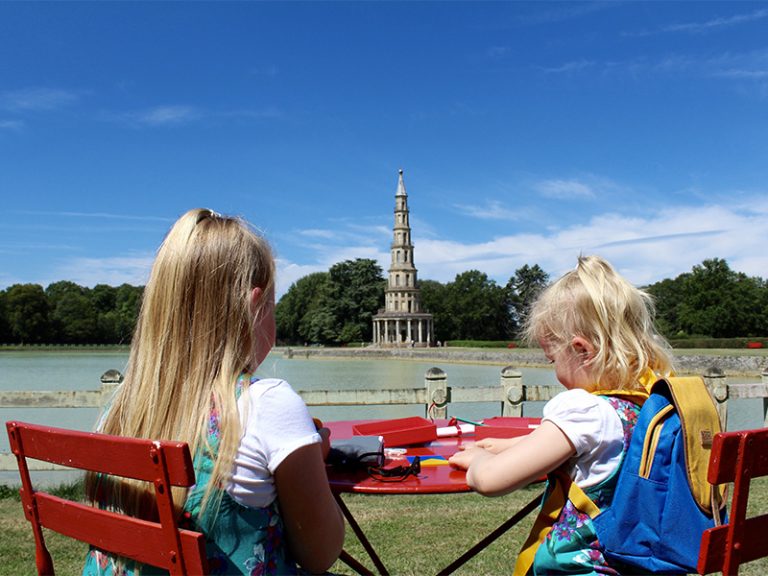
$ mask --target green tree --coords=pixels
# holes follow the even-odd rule
[[[692,272],[683,274],[672,280],[667,279],[649,286],[646,290],[655,297],[659,330],[667,336],[697,335],[721,338],[756,335],[764,335],[766,331],[766,286],[762,279],[749,277],[742,273],[732,271],[725,259],[705,259],[702,264],[693,267]]]
[[[342,343],[368,341],[372,340],[372,318],[383,305],[385,283],[380,266],[372,259],[356,259],[337,263],[329,269],[330,307],[336,320],[337,340]]]
[[[97,316],[87,289],[69,281],[59,281],[48,286],[45,291],[51,310],[50,316],[54,342],[58,343],[75,344],[91,343],[97,340]]]
[[[457,331],[455,319],[448,305],[448,297],[446,285],[434,280],[421,280],[419,283],[422,307],[433,315],[434,335],[435,340],[441,342],[445,342],[455,338]]]
[[[115,333],[118,343],[130,343],[136,324],[143,294],[144,287],[136,287],[125,283],[117,287],[115,294]]]
[[[328,305],[328,290],[329,276],[327,272],[316,272],[303,277],[292,284],[276,305],[275,315],[278,340],[288,344],[302,344],[322,341],[313,339],[309,334],[326,334],[330,328],[317,329],[317,327],[311,327],[313,314]]]
[[[534,301],[549,282],[549,275],[537,264],[530,266],[526,264],[515,271],[515,275],[511,277],[506,286],[510,309],[510,321],[513,328],[516,332],[522,327],[527,313]]]
[[[446,292],[448,308],[456,323],[452,339],[471,340],[495,340],[506,339],[512,336],[509,314],[509,305],[505,289],[499,286],[484,273],[477,270],[471,270],[457,275],[454,281],[448,284]]]
[[[42,286],[35,284],[16,284],[8,288],[6,295],[6,302],[9,322],[13,339],[23,344],[28,343],[44,343],[49,341],[50,325],[50,313],[48,300]]]
[[[0,290],[0,343],[7,343],[12,342],[12,335],[10,323],[8,318],[7,301],[7,290]]]

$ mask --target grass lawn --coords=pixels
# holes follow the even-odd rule
[[[538,493],[540,486],[497,498],[485,498],[476,494],[401,496],[345,495],[344,500],[372,542],[391,574],[396,575],[422,575],[436,572],[446,566],[483,535],[495,528]],[[35,575],[34,544],[30,527],[24,518],[19,500],[13,498],[0,499],[0,532],[2,539],[0,550],[0,575],[16,576]],[[457,575],[491,575],[510,574],[517,552],[533,521],[532,514],[457,571]],[[47,539],[58,573],[66,576],[80,574],[86,546],[48,532]],[[764,478],[752,482],[750,514],[768,511],[768,479]],[[345,549],[368,567],[374,568],[349,528]],[[763,576],[768,573],[768,560],[762,559],[742,566],[740,574],[748,576]],[[343,575],[354,574],[346,565],[338,561],[330,571]]]

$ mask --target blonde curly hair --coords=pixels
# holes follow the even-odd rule
[[[657,376],[669,376],[673,371],[671,348],[654,326],[655,310],[651,295],[635,287],[624,278],[605,260],[597,256],[580,256],[576,268],[566,273],[542,292],[529,311],[523,330],[526,341],[535,344],[543,341],[556,350],[567,348],[574,337],[581,337],[591,343],[595,352],[586,365],[601,389],[638,389],[642,378],[650,368]]]

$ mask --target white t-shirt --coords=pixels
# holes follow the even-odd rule
[[[581,389],[573,389],[562,392],[553,398],[544,406],[542,419],[551,421],[566,435],[577,452],[569,462],[571,469],[571,476],[576,484],[582,488],[594,486],[607,479],[621,462],[623,445],[623,426],[617,412],[605,399]]]
[[[284,459],[295,450],[304,446],[321,442],[309,412],[301,397],[284,380],[269,378],[256,381],[239,397],[238,407],[243,428],[243,435],[235,457],[232,480],[226,489],[234,500],[246,506],[257,508],[271,504],[276,497],[273,474]]]

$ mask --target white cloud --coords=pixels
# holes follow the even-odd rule
[[[306,229],[298,231],[299,235],[313,238],[334,239],[337,235],[337,231],[325,229]]]
[[[736,14],[729,17],[721,17],[699,22],[694,22],[675,24],[666,26],[661,29],[662,32],[688,32],[697,33],[706,32],[721,28],[757,21],[768,17],[768,9],[760,9],[750,13]]]
[[[68,260],[51,270],[49,279],[46,283],[66,279],[74,282],[82,286],[93,286],[100,283],[116,286],[125,283],[137,286],[146,284],[155,255],[150,253],[145,255],[120,256],[101,258],[87,258],[79,257]]]
[[[542,70],[546,73],[554,74],[575,72],[596,66],[596,62],[588,60],[582,59],[575,61],[567,62],[559,66],[553,67],[542,67]]]
[[[197,119],[200,115],[192,106],[175,105],[173,106],[159,106],[133,115],[134,120],[144,124],[154,126],[182,124]]]
[[[535,234],[506,235],[486,242],[467,244],[453,241],[416,239],[417,249],[415,258],[420,277],[446,282],[452,281],[458,273],[473,269],[483,271],[500,283],[505,283],[516,269],[526,264],[538,264],[555,278],[573,267],[579,254],[598,254],[608,259],[631,281],[639,285],[651,283],[690,271],[692,267],[709,258],[724,258],[733,270],[764,278],[768,275],[768,259],[764,247],[768,242],[768,214],[765,209],[767,201],[755,197],[755,202],[738,206],[677,206],[662,209],[652,214],[630,217],[614,213],[600,214],[585,223]]]
[[[73,92],[61,89],[41,88],[28,88],[24,89],[7,91],[0,93],[0,109],[16,112],[33,111],[49,111],[58,109],[70,105],[78,100],[78,95]]]
[[[325,272],[328,268],[318,264],[308,265],[304,265],[277,258],[276,261],[276,299],[279,300],[282,295],[298,280],[303,277],[316,272]]]
[[[522,216],[521,210],[506,208],[500,201],[492,200],[482,205],[454,205],[464,215],[475,218],[493,220],[519,220]]]
[[[589,198],[595,197],[595,193],[592,187],[582,182],[575,180],[552,179],[539,182],[534,185],[534,189],[538,191],[544,197],[556,199]]]
[[[14,130],[18,131],[24,128],[24,122],[17,120],[0,120],[0,130]]]

